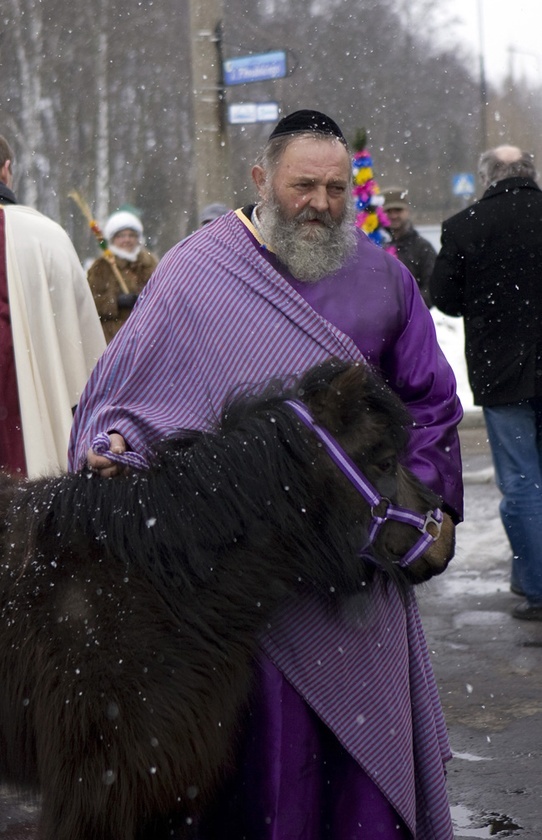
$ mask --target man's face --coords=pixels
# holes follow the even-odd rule
[[[345,214],[346,202],[351,200],[351,171],[348,153],[343,144],[336,140],[326,141],[304,137],[292,141],[285,149],[271,180],[272,192],[284,218],[294,221],[303,211],[307,211],[300,225],[300,234],[304,233],[311,238],[311,229],[323,227],[327,213],[331,221],[336,223],[341,222]],[[262,193],[263,199],[268,188],[264,187]]]
[[[406,224],[409,218],[409,213],[408,208],[387,208],[385,211],[390,223],[390,228],[393,233],[401,231]]]
[[[286,146],[274,170],[268,173],[259,166],[254,167],[253,176],[260,194],[259,217],[268,244],[278,258],[297,279],[314,282],[342,267],[355,248],[354,206],[351,191],[351,169],[349,155],[343,144],[333,139],[316,139],[304,137],[294,139]]]

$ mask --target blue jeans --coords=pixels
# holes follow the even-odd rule
[[[501,518],[513,551],[512,574],[512,583],[521,588],[530,602],[542,605],[542,399],[537,398],[511,405],[488,407],[483,409],[499,489],[503,495],[500,505]]]

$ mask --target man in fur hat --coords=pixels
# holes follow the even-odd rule
[[[122,210],[110,215],[104,227],[104,235],[108,243],[110,251],[114,254],[116,266],[124,281],[126,289],[121,287],[117,274],[105,256],[100,256],[88,269],[88,281],[92,291],[107,343],[109,343],[128,318],[139,295],[152,273],[158,262],[157,258],[143,247],[143,227],[138,217],[130,212]]]

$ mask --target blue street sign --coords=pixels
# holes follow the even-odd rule
[[[281,78],[286,76],[287,71],[285,51],[273,51],[270,52],[237,58],[227,59],[223,64],[224,85],[232,85]]]
[[[454,195],[469,198],[475,193],[475,177],[473,173],[458,173],[452,177],[452,191]]]

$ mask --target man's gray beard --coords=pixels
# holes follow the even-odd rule
[[[267,201],[258,206],[258,217],[264,238],[277,257],[289,270],[296,279],[306,282],[316,282],[341,268],[354,251],[356,246],[356,236],[354,223],[355,213],[353,202],[347,202],[343,216],[339,221],[333,220],[328,211],[319,212],[307,207],[293,219],[286,218],[275,198],[272,194]],[[318,219],[324,226],[303,227],[303,221]]]

